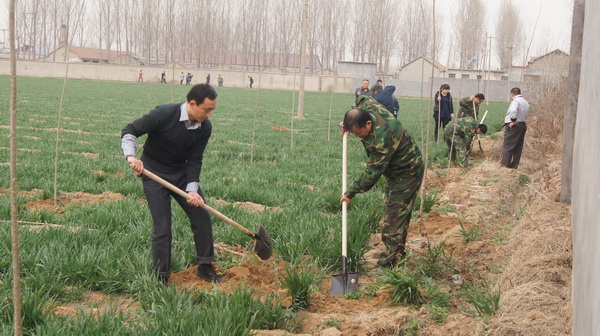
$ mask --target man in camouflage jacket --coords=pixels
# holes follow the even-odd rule
[[[352,198],[358,193],[366,192],[373,187],[382,175],[386,177],[384,216],[384,222],[382,230],[382,240],[386,246],[387,250],[378,262],[379,266],[386,267],[391,267],[406,256],[405,245],[412,208],[422,181],[424,173],[424,165],[422,159],[421,152],[399,120],[396,118],[372,97],[361,95],[356,98],[355,108],[348,110],[345,115],[342,125],[342,131],[351,133],[361,139],[368,157],[368,161],[365,169],[358,179],[341,195],[340,201],[350,204]]]
[[[451,152],[451,160],[454,161],[458,159],[460,166],[465,167],[468,165],[468,152],[471,146],[471,142],[476,134],[485,134],[487,131],[487,126],[483,124],[479,124],[474,118],[468,117],[458,119],[448,124],[444,130],[444,138]]]
[[[482,93],[479,93],[474,96],[462,98],[459,102],[459,111],[458,118],[469,117],[479,119],[475,117],[475,112],[477,112],[477,116],[479,116],[479,105],[486,99]],[[476,110],[474,112],[474,105]]]

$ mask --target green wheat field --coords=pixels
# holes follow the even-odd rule
[[[19,221],[58,224],[79,230],[20,230],[20,240],[24,327],[29,335],[131,335],[144,334],[245,335],[252,329],[290,328],[294,313],[276,304],[265,303],[253,298],[249,290],[242,288],[231,294],[212,292],[192,293],[159,286],[150,272],[150,248],[151,222],[139,178],[129,169],[120,149],[120,132],[125,125],[160,104],[184,101],[190,86],[68,79],[61,113],[60,109],[63,78],[18,78],[17,105],[18,186],[21,191],[37,191],[19,196]],[[275,258],[293,262],[311,263],[330,273],[339,271],[340,243],[341,139],[337,125],[355,100],[353,94],[305,93],[305,119],[296,119],[297,92],[272,90],[226,88],[218,88],[217,108],[212,114],[213,134],[206,149],[200,182],[208,204],[254,232],[259,222],[269,231],[274,241]],[[368,238],[375,230],[383,211],[382,186],[380,182],[374,190],[356,197],[349,210],[349,269],[360,270]],[[54,304],[79,301],[83,292],[91,290],[134,298],[142,307],[137,323],[128,323],[129,318],[118,312],[62,318],[51,317],[46,311]],[[0,197],[0,334],[10,334],[12,326],[12,287],[10,213],[10,195],[6,189]],[[25,203],[52,199],[54,191],[55,162],[58,151],[57,196],[80,192],[96,195],[108,192],[124,195],[122,199],[110,202],[68,204],[62,213],[31,210]],[[173,271],[178,272],[194,265],[194,252],[189,222],[179,207],[173,206]],[[9,77],[0,75],[0,188],[9,188]],[[431,114],[428,99],[401,98],[399,118],[419,145]],[[249,246],[251,239],[215,218],[213,223],[215,243]],[[363,169],[366,157],[359,140],[353,137],[349,139],[348,175],[349,184]],[[486,123],[492,133],[500,129],[507,104],[490,102]],[[429,167],[447,166],[445,145],[430,142]],[[233,202],[250,202],[282,210],[252,213],[233,206]],[[216,262],[225,268],[229,261],[226,255],[217,255]],[[206,318],[223,328],[216,331]],[[229,205],[218,206],[217,200],[227,201]]]

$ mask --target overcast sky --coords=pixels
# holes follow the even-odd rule
[[[560,49],[569,53],[573,0],[513,0],[521,13],[521,19],[525,26],[526,45],[532,44],[529,52],[529,56],[539,56],[556,49]],[[442,24],[444,29],[452,31],[450,25],[452,21],[450,18],[455,16],[458,0],[435,0],[436,12],[441,11],[445,16]],[[487,9],[487,14],[486,19],[489,24],[488,36],[494,36],[496,25],[496,20],[502,0],[481,0]],[[439,58],[440,62],[444,64],[447,62],[447,49],[445,55],[443,51]],[[523,60],[517,62],[515,59],[514,65],[523,65]],[[494,67],[494,57],[492,57],[492,67]],[[539,15],[539,22],[535,25]]]
[[[531,45],[528,56],[538,56],[558,48],[568,53],[569,50],[573,0],[513,0],[521,12],[521,17],[525,27],[526,45]],[[443,30],[450,34],[452,21],[460,0],[435,0],[436,12],[442,12],[444,16],[443,22],[440,23]],[[493,36],[496,24],[496,17],[502,0],[482,0],[487,10],[486,19],[489,24],[489,35]],[[0,0],[2,8],[0,15],[0,29],[8,29],[8,0]],[[448,53],[447,49],[439,54],[438,60],[443,64],[447,64]],[[8,36],[8,31],[0,33],[0,45]],[[525,60],[515,61],[514,65],[523,65]],[[492,69],[496,58],[492,57]],[[451,38],[449,34],[446,39]],[[536,25],[539,15],[539,21]],[[8,46],[8,40],[5,45]]]

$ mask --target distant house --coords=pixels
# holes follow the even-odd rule
[[[466,69],[462,69],[448,68],[445,74],[445,78],[470,79],[475,79],[480,80],[484,79],[495,80],[507,80],[507,75],[506,71],[500,70],[489,70],[491,71],[484,70]]]
[[[556,49],[548,53],[538,57],[531,57],[527,65],[527,68],[523,75],[523,81],[539,82],[543,77],[555,76],[564,77],[568,77],[569,58],[568,54],[559,49]]]
[[[424,57],[418,57],[412,61],[402,66],[399,70],[398,74],[398,78],[402,80],[421,81],[423,76],[425,80],[426,79],[430,78],[432,73],[432,67],[433,69],[433,78],[441,78],[445,77],[448,70],[445,66],[438,62]]]
[[[143,65],[135,54],[126,52],[102,49],[69,46],[67,52],[67,47],[64,46],[57,49],[53,52],[49,54],[45,58],[46,61],[66,62],[64,61],[75,62],[100,63],[110,64],[129,65],[136,66]]]

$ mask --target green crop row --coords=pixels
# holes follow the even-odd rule
[[[94,290],[138,298],[144,308],[138,323],[161,334],[178,313],[194,318],[199,310],[196,295],[157,290],[150,275],[150,250],[151,222],[140,181],[131,171],[123,157],[120,146],[120,132],[125,125],[160,104],[183,101],[190,87],[68,79],[61,112],[62,78],[18,78],[17,114],[18,178],[19,190],[41,189],[40,193],[19,197],[19,220],[64,225],[66,229],[31,231],[24,226],[21,231],[21,257],[24,291],[33,318],[38,306],[44,309],[46,301],[76,300],[67,285],[80,290]],[[322,269],[336,272],[340,267],[341,231],[341,142],[337,125],[353,103],[354,95],[307,92],[305,96],[305,119],[296,119],[297,93],[289,91],[218,88],[218,103],[212,117],[213,135],[206,150],[201,178],[201,186],[209,204],[252,231],[260,223],[272,234],[277,258],[295,262],[309,258]],[[380,182],[372,191],[356,197],[349,209],[348,261],[350,272],[361,269],[368,239],[376,230],[383,211],[382,196],[383,186]],[[279,308],[248,301],[243,291],[222,300],[241,309],[251,306],[271,317],[243,316],[247,323],[237,324],[236,316],[224,316],[222,322],[240,330],[223,330],[223,334],[244,334],[251,326],[286,327],[282,321],[293,321],[290,313]],[[109,333],[135,334],[139,332],[114,311],[103,318],[34,323],[28,330],[54,324],[50,329],[38,329],[39,334],[75,333],[90,324]],[[188,221],[179,207],[173,206],[173,271],[180,271],[194,264],[192,239]],[[53,195],[55,170],[59,197],[78,191],[96,195],[106,192],[122,194],[123,198],[112,201],[64,204],[62,212],[32,210],[26,203],[50,199]],[[9,228],[10,208],[9,195],[0,195],[0,292],[9,293],[11,278],[10,232]],[[0,188],[9,188],[9,118],[8,111],[9,77],[0,76],[0,101],[5,112],[0,115]],[[420,111],[421,102],[416,99],[401,99],[400,119],[418,144],[428,126],[420,122],[429,118],[429,111]],[[217,243],[248,245],[251,239],[215,218],[214,235]],[[349,140],[348,183],[364,169],[365,154],[359,139]],[[491,130],[501,128],[506,103],[490,103],[487,123]],[[442,162],[446,156],[445,144],[430,143],[430,162]],[[273,208],[260,214],[231,205],[235,202],[251,202]],[[226,309],[216,299],[201,301],[219,311]],[[0,316],[0,333],[11,325],[5,316]],[[178,304],[163,307],[164,295]],[[145,137],[141,137],[138,150],[140,154]],[[228,201],[228,206],[216,200]]]

